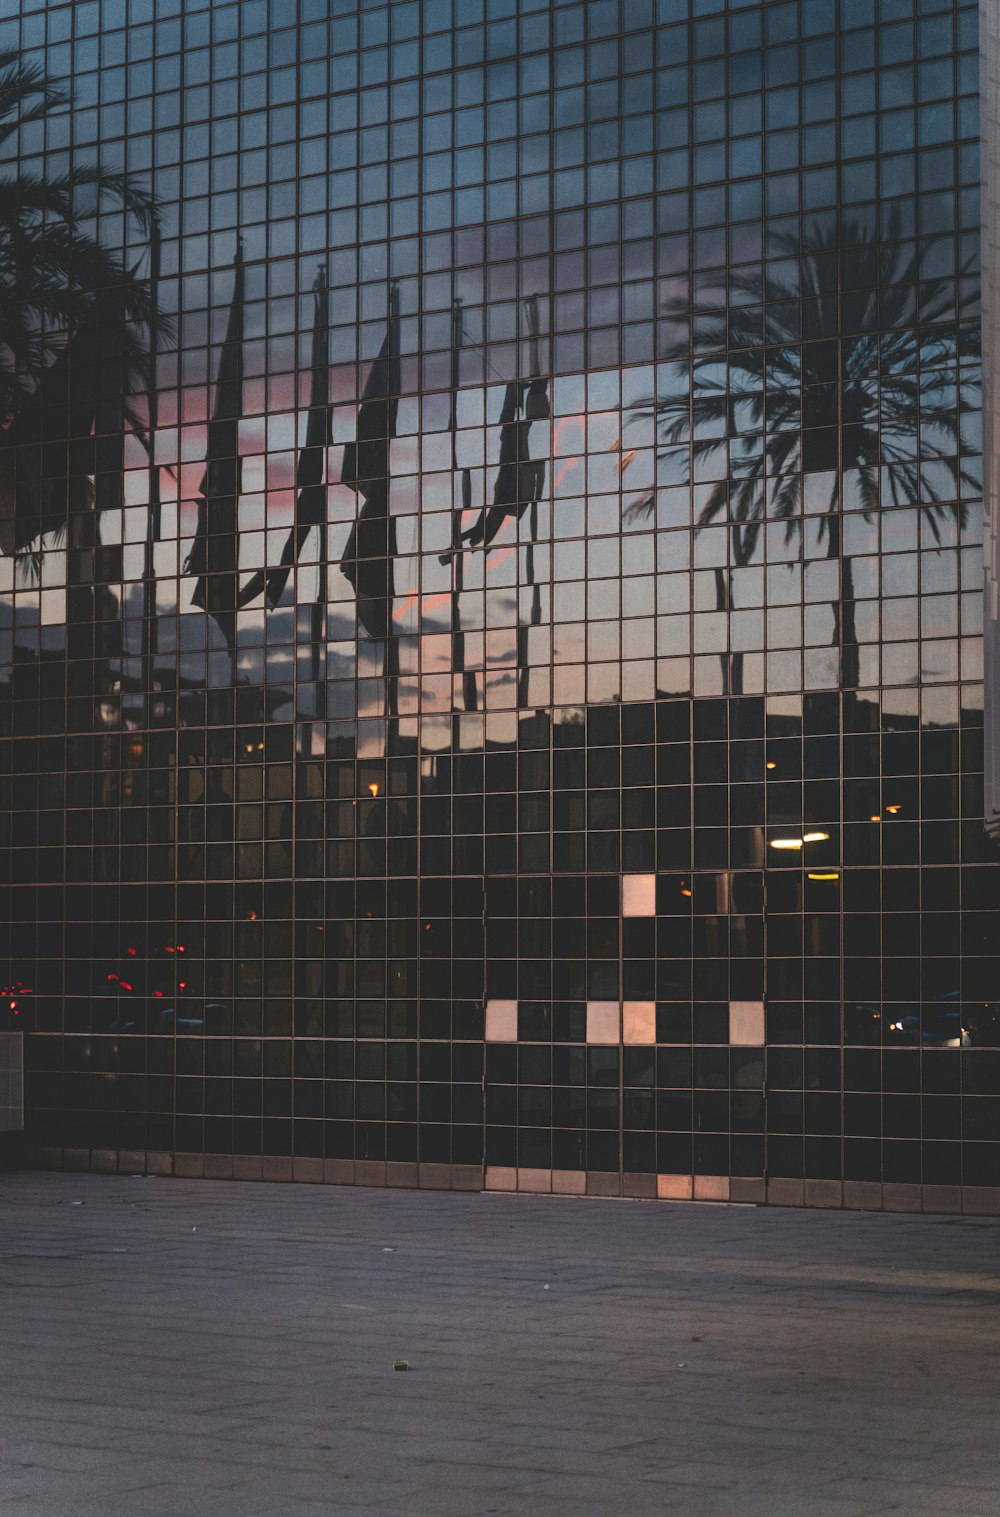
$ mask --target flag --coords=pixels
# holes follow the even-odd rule
[[[216,621],[231,651],[235,648],[235,616],[237,605],[238,553],[238,504],[241,487],[241,462],[238,452],[238,429],[243,400],[245,271],[242,241],[236,255],[233,294],[217,377],[214,411],[209,422],[205,472],[200,487],[195,540],[183,571],[198,576],[192,601]]]
[[[398,293],[394,288],[390,295],[390,309],[385,340],[370,370],[359,409],[356,441],[345,448],[340,480],[364,500],[341,560],[341,570],[356,592],[358,617],[371,639],[386,640],[392,638],[392,610],[394,594],[393,560],[396,552],[395,527],[389,508],[389,444],[395,433],[400,385]]]
[[[329,303],[325,274],[321,268],[314,285],[314,318],[312,335],[310,404],[305,445],[299,456],[297,467],[295,518],[277,567],[256,572],[238,596],[241,607],[254,600],[265,586],[267,604],[272,609],[278,604],[287,584],[292,566],[296,562],[311,528],[322,525],[326,519],[325,462],[330,430],[328,345]]]
[[[487,549],[509,517],[520,519],[531,504],[539,502],[544,486],[546,466],[544,459],[533,460],[530,455],[529,434],[533,421],[548,419],[550,412],[546,380],[535,378],[528,383],[512,382],[506,386],[500,420],[501,428],[499,469],[495,485],[492,506],[482,511],[471,529],[462,536],[469,547],[481,543]]]

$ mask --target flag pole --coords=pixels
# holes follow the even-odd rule
[[[386,753],[389,757],[398,750],[398,719],[399,647],[394,623],[395,559],[396,545],[394,524],[392,520],[389,459],[391,438],[386,438],[386,453],[385,539],[386,545],[386,638],[384,654]],[[386,388],[389,405],[398,404],[400,384],[399,319],[400,302],[398,283],[392,282],[389,292],[389,341]],[[393,423],[392,436],[396,432]]]
[[[452,561],[453,583],[451,599],[452,649],[453,673],[461,677],[462,705],[465,712],[475,712],[478,704],[476,674],[465,667],[465,640],[461,622],[461,599],[464,588],[464,554],[462,538],[463,515],[471,508],[471,472],[468,466],[459,471],[457,439],[458,424],[457,407],[460,378],[460,355],[463,344],[463,310],[461,298],[456,297],[453,304],[452,325],[450,428],[452,443],[452,481],[460,474],[460,492],[458,504],[453,506],[452,525]],[[457,752],[460,746],[460,714],[455,708],[453,691],[452,749]]]
[[[535,549],[538,533],[540,488],[533,488],[529,509],[529,532],[525,558],[526,581],[532,590],[528,624],[519,623],[517,631],[518,693],[518,709],[526,708],[529,700],[530,664],[530,628],[541,625],[541,596],[535,570]],[[532,295],[525,299],[525,311],[529,337],[529,379],[533,385],[540,378],[539,327],[537,297]],[[531,417],[527,418],[529,427]]]
[[[324,659],[326,636],[328,581],[327,551],[328,533],[328,511],[326,485],[326,469],[324,464],[323,472],[322,495],[323,506],[317,524],[318,540],[318,580],[316,601],[312,609],[312,623],[311,676],[317,687],[317,703],[319,719],[325,722],[327,709]],[[315,284],[315,300],[313,350],[312,354],[313,384],[318,369],[322,367],[325,376],[329,372],[329,313],[327,289],[328,285],[326,265],[320,263]],[[329,441],[329,417],[325,423],[325,441]],[[325,313],[325,322],[319,319]],[[317,398],[311,395],[311,403]],[[327,380],[327,402],[329,397]]]
[[[148,434],[148,512],[142,587],[142,616],[141,673],[146,727],[152,726],[154,699],[155,660],[158,649],[158,621],[156,603],[155,548],[161,534],[161,506],[159,468],[155,455],[155,442],[158,425],[157,356],[159,336],[158,323],[158,307],[161,252],[161,235],[158,223],[154,220],[150,236],[149,280],[151,297],[149,327]]]

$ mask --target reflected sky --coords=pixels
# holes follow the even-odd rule
[[[691,695],[867,690],[902,713],[923,687],[979,680],[976,234],[955,186],[976,185],[965,13],[873,32],[845,13],[838,39],[820,8],[748,8],[731,16],[655,12],[650,0],[565,6],[515,17],[436,3],[278,18],[251,0],[129,26],[116,6],[78,8],[71,46],[59,7],[0,24],[0,41],[73,76],[74,138],[153,183],[163,216],[156,265],[136,217],[103,217],[100,230],[155,289],[177,332],[156,357],[153,467],[138,437],[125,438],[119,500],[101,499],[96,541],[85,549],[52,530],[17,567],[0,558],[0,670],[11,671],[12,648],[59,650],[73,583],[97,577],[104,620],[118,621],[105,681],[135,707],[151,625],[160,688],[274,687],[273,709],[370,722],[392,707],[401,721]],[[384,549],[350,557],[372,492],[350,466],[393,303],[399,317],[391,428],[383,424]],[[232,520],[198,525],[203,482],[223,467],[218,430],[238,240],[242,248],[238,399],[227,421]],[[309,439],[317,360],[313,287],[319,265],[331,291],[323,336],[327,437]],[[508,510],[512,397],[535,377],[549,414],[518,412],[519,497]],[[322,474],[323,508],[305,523],[296,513],[305,455]],[[0,149],[30,172],[45,164],[37,123]],[[291,540],[295,567],[274,610],[253,587],[272,584]],[[204,585],[196,571],[210,544],[218,572]],[[160,521],[149,541],[151,495]]]

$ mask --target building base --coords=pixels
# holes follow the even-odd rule
[[[18,1134],[0,1135],[0,1169],[25,1168],[128,1175],[142,1174],[194,1179],[368,1186],[375,1188],[421,1189],[656,1200],[669,1202],[791,1207],[1000,1217],[1000,1187],[971,1187],[806,1179],[663,1175],[505,1168],[459,1165],[182,1153],[103,1149],[32,1147]]]

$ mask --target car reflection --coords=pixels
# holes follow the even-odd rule
[[[928,1007],[921,1013],[907,1013],[887,1023],[885,1041],[945,1048],[956,1048],[972,1046],[970,1027],[963,1025],[963,1012],[960,1005],[946,1003],[959,1001],[958,992],[941,999],[944,1004]]]
[[[224,1003],[209,1002],[202,1004],[157,1006],[143,1019],[141,1013],[113,1021],[107,1029],[110,1034],[127,1035],[175,1035],[179,1036],[224,1035],[232,1033],[232,1010]]]
[[[959,991],[952,991],[925,1003],[922,1008],[880,1007],[874,1004],[856,1003],[845,1008],[845,1034],[847,1043],[872,1044],[882,1043],[887,1046],[921,1046],[927,1048],[1000,1048],[1000,1003],[963,1001]]]
[[[176,1033],[180,1035],[189,1035],[202,1034],[205,1030],[209,1007],[205,1006],[204,1015],[200,1013],[197,1007],[179,1007],[168,1006],[157,1010],[150,1031],[155,1034],[163,1034]]]

